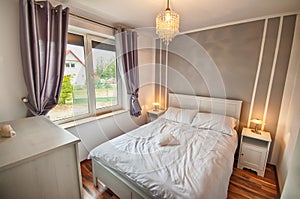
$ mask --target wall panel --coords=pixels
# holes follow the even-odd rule
[[[276,68],[274,75],[274,80],[272,85],[272,89],[270,95],[270,101],[267,113],[265,130],[270,131],[273,139],[274,140],[276,132],[278,120],[281,104],[283,92],[285,84],[289,61],[292,44],[294,33],[294,29],[296,16],[294,15],[292,16],[284,17],[282,30],[279,50],[277,59]],[[273,144],[271,147],[271,153],[272,151]]]
[[[271,19],[268,20],[266,37],[265,40],[265,46],[263,50],[263,52],[262,63],[258,81],[257,89],[255,95],[252,118],[258,118],[262,119],[264,114],[264,111],[265,103],[268,91],[268,85],[270,78],[272,67],[273,60],[275,52],[276,43],[278,30],[279,26],[279,17]]]

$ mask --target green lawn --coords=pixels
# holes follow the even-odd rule
[[[52,121],[53,120],[57,120],[66,118],[80,115],[88,113],[88,104],[87,89],[74,89],[73,92],[73,100],[68,101],[70,103],[57,105],[55,108],[50,111],[49,115]],[[110,106],[118,104],[117,103],[117,98],[115,95],[116,91],[116,87],[114,84],[113,87],[108,89],[104,88],[98,88],[95,90],[96,94],[96,108],[101,108]]]
[[[97,102],[101,102],[116,101],[115,92],[116,94],[116,87],[114,86],[111,88],[99,88],[95,89],[96,95],[96,100]],[[87,89],[74,89],[73,92],[73,102],[76,103],[86,103],[87,101]]]

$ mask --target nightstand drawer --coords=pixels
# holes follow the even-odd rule
[[[253,138],[245,136],[243,138],[243,143],[248,143],[246,144],[252,145],[263,148],[267,148],[269,143],[270,142],[263,141],[265,140],[260,140]]]

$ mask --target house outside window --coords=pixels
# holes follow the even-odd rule
[[[68,41],[66,55],[66,60],[64,76],[61,93],[58,105],[49,112],[48,115],[52,121],[57,121],[59,120],[65,122],[77,119],[105,113],[122,108],[121,103],[122,90],[121,87],[121,81],[119,81],[119,75],[116,60],[115,43],[114,39],[96,36],[85,33],[70,32],[68,35]]]

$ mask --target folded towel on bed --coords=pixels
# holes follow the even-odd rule
[[[161,135],[159,142],[160,146],[167,146],[178,145],[180,144],[178,140],[171,134],[164,134],[166,135]]]

